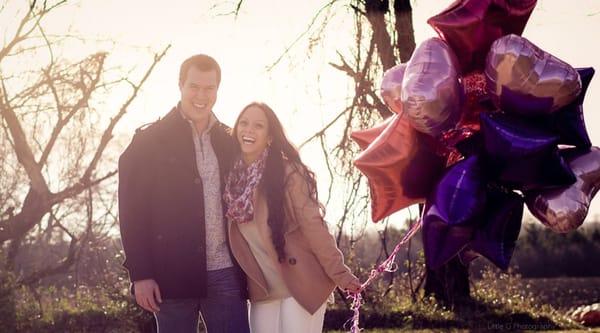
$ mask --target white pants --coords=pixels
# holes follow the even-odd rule
[[[252,333],[318,333],[322,332],[325,311],[326,309],[326,302],[312,315],[308,312],[292,297],[279,300],[255,303],[250,304],[250,325]]]

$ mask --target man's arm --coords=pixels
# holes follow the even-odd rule
[[[151,237],[149,218],[150,171],[148,148],[148,140],[144,140],[142,133],[137,133],[131,143],[120,157],[119,162],[119,186],[118,190],[119,204],[119,218],[121,235],[125,256],[124,265],[129,272],[131,281],[149,279],[153,278],[153,274],[150,245]]]

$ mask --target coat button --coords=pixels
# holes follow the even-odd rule
[[[195,184],[198,185],[202,184],[202,182],[201,178],[195,178],[194,181]]]
[[[292,257],[291,257],[288,259],[288,263],[291,265],[295,265],[296,263],[296,259]]]

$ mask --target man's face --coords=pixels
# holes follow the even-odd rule
[[[192,66],[188,70],[186,79],[180,86],[182,111],[188,119],[195,123],[205,121],[208,117],[216,101],[217,97],[218,83],[216,71],[212,70],[208,71],[202,71]]]

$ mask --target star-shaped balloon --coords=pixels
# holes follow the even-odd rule
[[[377,125],[371,128],[363,130],[357,130],[353,131],[350,135],[351,139],[356,142],[359,146],[361,150],[365,150],[389,125],[393,121],[394,117],[389,117]]]
[[[583,110],[583,103],[587,89],[595,72],[593,68],[579,68],[577,70],[581,79],[582,88],[578,97],[571,103],[561,109],[553,115],[553,125],[554,127],[560,135],[560,144],[571,145],[579,147],[590,147],[591,143],[585,125]]]
[[[492,175],[502,182],[511,187],[524,190],[562,186],[571,184],[575,181],[575,177],[558,152],[556,145],[558,141],[558,136],[524,119],[501,113],[481,113],[481,122],[484,145],[488,166]]]
[[[542,191],[534,191],[526,193],[526,202],[528,207],[532,214],[538,218],[541,222],[556,232],[563,233],[571,231],[578,227],[583,223],[586,216],[592,199],[600,187],[600,149],[595,146],[590,149],[568,149],[561,152],[564,156],[576,177],[577,181],[573,184],[569,186],[557,189]]]
[[[469,246],[472,250],[484,256],[498,267],[504,270],[508,268],[520,231],[524,205],[523,199],[520,195],[513,192],[504,192],[492,190],[487,192],[488,198],[485,212],[474,234],[474,237]]]
[[[434,191],[432,200],[428,201],[430,208],[425,217],[434,215],[438,221],[442,221],[449,225],[455,225],[464,224],[469,222],[482,211],[486,200],[485,189],[487,180],[485,178],[478,156],[473,156],[458,162],[448,169],[438,183]]]
[[[469,242],[472,238],[474,233],[474,225],[448,225],[445,221],[441,220],[437,214],[428,214],[431,207],[426,207],[425,212],[425,216],[423,220],[422,234],[424,251],[427,267],[431,269],[436,269],[440,267],[460,252]]]
[[[372,217],[373,221],[378,221],[401,209],[424,200],[421,198],[410,198],[405,195],[402,183],[402,172],[407,168],[416,152],[417,144],[415,130],[410,126],[407,118],[400,115],[394,115],[386,128],[367,148],[356,157],[354,164],[368,179],[371,195]]]
[[[578,72],[569,64],[542,50],[527,39],[513,34],[499,38],[492,45],[486,60],[485,72],[488,82],[487,86],[489,94],[496,106],[503,111],[529,116],[552,113],[569,104],[578,96],[581,90],[581,83]]]
[[[446,42],[452,47],[460,62],[461,73],[483,68],[487,53],[492,43],[497,39],[508,34],[521,34],[536,4],[536,0],[458,0],[445,10],[427,21]]]

